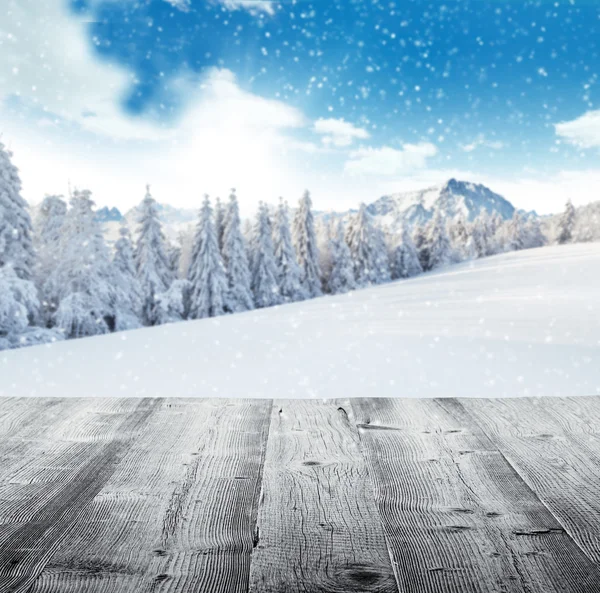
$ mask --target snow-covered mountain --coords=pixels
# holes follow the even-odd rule
[[[432,187],[424,190],[394,194],[382,197],[367,207],[368,212],[375,218],[380,225],[392,229],[399,229],[405,222],[412,226],[423,224],[430,220],[436,210],[440,209],[446,218],[453,219],[460,215],[471,221],[483,211],[500,214],[504,220],[513,217],[515,209],[511,203],[501,196],[492,191],[484,185],[451,179],[442,185]]]
[[[483,185],[452,179],[441,185],[418,191],[399,193],[384,196],[367,205],[367,210],[374,218],[377,224],[392,233],[399,232],[405,222],[412,226],[426,223],[438,207],[447,218],[454,218],[460,214],[464,215],[466,219],[472,220],[485,210],[491,213],[497,212],[505,219],[512,218],[515,208],[508,200]],[[186,209],[158,203],[159,217],[164,226],[164,231],[169,240],[176,241],[180,233],[196,223],[198,213],[197,209]],[[99,212],[105,212],[106,220],[105,228],[109,241],[118,238],[118,219],[107,216],[117,209],[102,208]],[[333,217],[345,220],[357,210],[353,209],[341,212],[320,212],[316,203],[315,217],[329,219]],[[131,229],[137,228],[137,206],[123,214]],[[294,204],[292,199],[292,216]]]
[[[108,207],[104,207],[96,210],[96,218],[100,223],[113,222],[118,222],[122,220],[123,216],[119,209],[115,207],[110,208]]]

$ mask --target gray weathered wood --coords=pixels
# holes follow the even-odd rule
[[[372,489],[359,448],[358,435],[353,423],[349,402],[290,401],[282,400],[274,404],[264,472],[260,509],[251,568],[250,593],[318,593],[396,592],[397,588],[382,528],[374,502]]]
[[[481,431],[468,415],[451,414],[435,401],[410,399],[390,400],[362,399],[353,402],[362,442],[375,486],[376,497],[399,577],[400,590],[423,593],[438,592],[558,592],[589,593],[600,590],[600,571],[577,546],[557,521]]]
[[[6,461],[12,473],[4,475],[1,495],[14,503],[2,508],[2,533],[0,537],[0,592],[27,592],[51,556],[64,540],[76,519],[103,486],[128,448],[130,439],[117,439],[115,435],[124,434],[132,438],[153,412],[153,403],[145,400],[114,402],[120,410],[109,414],[104,411],[104,403],[91,399],[79,417],[80,424],[57,422],[52,432],[54,438],[38,441],[45,449],[34,449],[37,455],[30,455],[16,465],[14,457]]]
[[[166,591],[238,592],[247,589],[250,553],[252,549],[261,473],[271,408],[270,402],[260,401],[170,399],[164,401],[123,458],[118,467],[73,528],[65,545],[55,552],[30,593],[71,593],[92,590],[96,593],[136,593]]]
[[[460,400],[461,405],[472,415],[519,473],[590,558],[600,565],[600,398],[546,399]]]

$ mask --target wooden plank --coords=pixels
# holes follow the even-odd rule
[[[359,447],[358,434],[352,422],[352,412],[348,402],[291,401],[281,400],[274,405],[264,471],[263,486],[250,577],[250,593],[377,592],[398,592],[381,524],[373,499],[373,492]]]
[[[270,417],[271,403],[266,401],[168,399],[164,401],[132,445],[109,480],[105,484],[31,589],[31,593],[71,593],[85,591],[97,593],[136,593],[170,591],[235,592],[247,590],[250,558],[253,543],[262,467]]]
[[[495,444],[588,556],[596,563],[600,563],[600,398],[564,399],[549,398],[490,400],[460,400],[460,404],[468,411],[483,428]]]
[[[78,516],[106,482],[129,445],[129,439],[147,420],[153,409],[153,401],[137,400],[134,405],[124,400],[117,402],[117,407],[123,406],[127,411],[113,412],[107,421],[105,410],[97,411],[98,400],[89,400],[82,406],[89,411],[81,415],[81,424],[55,425],[53,432],[56,440],[49,443],[50,447],[43,455],[31,456],[19,465],[8,460],[13,474],[5,478],[2,496],[17,503],[2,509],[2,531],[0,535],[0,592],[24,592],[28,590],[52,554],[63,541]],[[76,429],[73,440],[65,438]],[[73,401],[74,408],[81,402]]]
[[[401,399],[397,400],[360,399],[352,402],[360,430],[361,441],[375,485],[375,495],[397,569],[400,590],[424,593],[541,592],[591,592],[600,590],[600,571],[577,546],[562,527],[468,415],[451,414],[434,400]]]

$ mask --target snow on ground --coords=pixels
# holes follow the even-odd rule
[[[344,295],[226,317],[182,323],[1,353],[0,396],[213,396],[286,398],[299,397],[320,398],[367,396],[396,397],[590,395],[600,393],[600,243],[536,249],[493,257],[411,279]]]

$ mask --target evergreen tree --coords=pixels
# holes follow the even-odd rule
[[[55,331],[32,326],[31,322],[32,312],[36,312],[40,306],[33,282],[19,278],[10,264],[0,267],[0,350],[52,342],[63,339],[62,333]]]
[[[301,270],[301,282],[309,297],[316,297],[322,295],[322,289],[321,272],[319,264],[319,255],[314,225],[314,220],[311,208],[312,204],[309,192],[306,190],[299,202],[299,207],[296,212],[293,224],[293,237],[297,260]]]
[[[222,253],[224,241],[224,236],[226,220],[226,213],[221,201],[219,197],[216,198],[214,219],[215,229],[216,234],[219,248]],[[231,193],[235,193],[235,189],[233,189]]]
[[[146,195],[139,208],[139,216],[138,220],[139,226],[135,257],[138,278],[141,286],[143,299],[142,316],[143,322],[151,326],[154,322],[153,313],[155,302],[155,296],[160,293],[166,292],[173,280],[173,274],[167,253],[162,227],[158,217],[158,212],[156,202],[151,195],[148,185]]]
[[[0,267],[10,265],[19,278],[29,280],[33,278],[34,254],[32,224],[26,201],[21,196],[21,183],[17,167],[11,162],[12,155],[0,141]]]
[[[496,252],[495,243],[495,231],[491,224],[491,221],[487,211],[483,210],[473,222],[471,230],[474,253],[477,258],[485,257]]]
[[[458,262],[471,259],[472,245],[471,238],[468,226],[463,215],[461,213],[457,218],[448,225],[448,235],[450,239],[452,250],[455,255],[455,260]]]
[[[441,213],[438,209],[434,215],[433,221],[429,229],[427,240],[429,247],[429,265],[432,270],[452,263],[453,257],[450,240],[447,234],[446,227]]]
[[[171,285],[167,291],[162,293],[157,294],[155,299],[154,316],[156,325],[178,322],[187,318],[189,310],[189,304],[191,289],[191,285],[188,280],[182,279],[177,279]]]
[[[525,248],[536,248],[541,247],[547,244],[547,240],[542,231],[540,221],[536,216],[528,218],[525,224],[525,231],[526,241]]]
[[[170,268],[174,279],[178,278],[180,274],[180,268],[182,253],[182,247],[178,245],[169,245],[167,252],[169,263]]]
[[[251,284],[257,308],[274,306],[282,302],[277,280],[277,268],[272,240],[272,230],[267,205],[260,203],[254,230],[253,263]]]
[[[346,230],[345,238],[350,250],[354,264],[355,276],[358,286],[367,286],[373,284],[380,284],[390,280],[389,265],[387,251],[381,231],[374,226],[364,204],[361,204],[358,213],[352,218]]]
[[[35,269],[35,281],[40,290],[40,295],[42,299],[42,314],[44,323],[48,324],[59,303],[52,300],[52,295],[44,293],[44,287],[48,279],[60,262],[62,234],[67,212],[67,205],[61,196],[46,196],[38,208],[34,226],[34,243],[37,259]]]
[[[345,240],[343,224],[339,220],[336,233],[331,241],[332,267],[328,282],[328,289],[331,294],[341,294],[354,290],[357,286],[354,274],[354,267],[350,250]]]
[[[234,189],[232,191],[226,213],[222,252],[226,269],[228,290],[226,301],[226,310],[233,313],[252,310],[254,307],[249,264],[247,255],[246,242],[242,233],[238,202]]]
[[[392,258],[392,277],[394,280],[399,279],[403,279],[415,276],[423,272],[418,253],[410,233],[407,225],[405,224],[402,231],[402,238],[400,242],[393,251]]]
[[[277,278],[280,294],[284,302],[292,302],[304,300],[308,296],[302,284],[302,273],[297,261],[290,230],[288,210],[287,204],[280,197],[280,201],[275,220],[274,237],[274,249],[277,268]]]
[[[335,229],[332,225],[333,221],[323,216],[322,216],[315,221],[315,232],[317,240],[317,247],[319,255],[319,266],[321,273],[322,286],[328,291],[328,284],[333,265],[333,254],[331,248],[331,243],[335,233]]]
[[[227,296],[227,280],[225,270],[219,248],[216,231],[213,220],[212,211],[208,195],[205,195],[196,232],[191,264],[188,274],[188,279],[190,283],[190,318],[197,319],[224,315]]]
[[[419,262],[423,271],[427,271],[431,269],[430,264],[430,246],[427,238],[429,231],[430,223],[416,226],[413,236],[413,242],[418,255]]]
[[[560,217],[558,223],[558,229],[557,240],[558,244],[564,244],[572,242],[576,216],[576,211],[571,201],[569,200],[566,205],[564,211]]]
[[[115,281],[108,250],[106,246],[100,225],[95,217],[94,203],[91,199],[91,192],[87,190],[76,190],[71,200],[71,208],[67,215],[63,229],[63,242],[60,262],[48,280],[45,289],[59,304],[53,318],[54,325],[64,332],[64,336],[73,338],[106,333],[115,328],[115,305],[116,297],[114,285]]]
[[[516,209],[511,220],[507,222],[505,231],[506,233],[506,241],[505,246],[506,250],[511,251],[521,250],[527,247],[527,234],[523,217]]]
[[[115,243],[115,251],[113,259],[115,298],[115,329],[119,331],[140,327],[143,303],[141,287],[137,275],[134,257],[134,251],[129,230],[125,219],[122,219],[119,231],[120,237]]]

